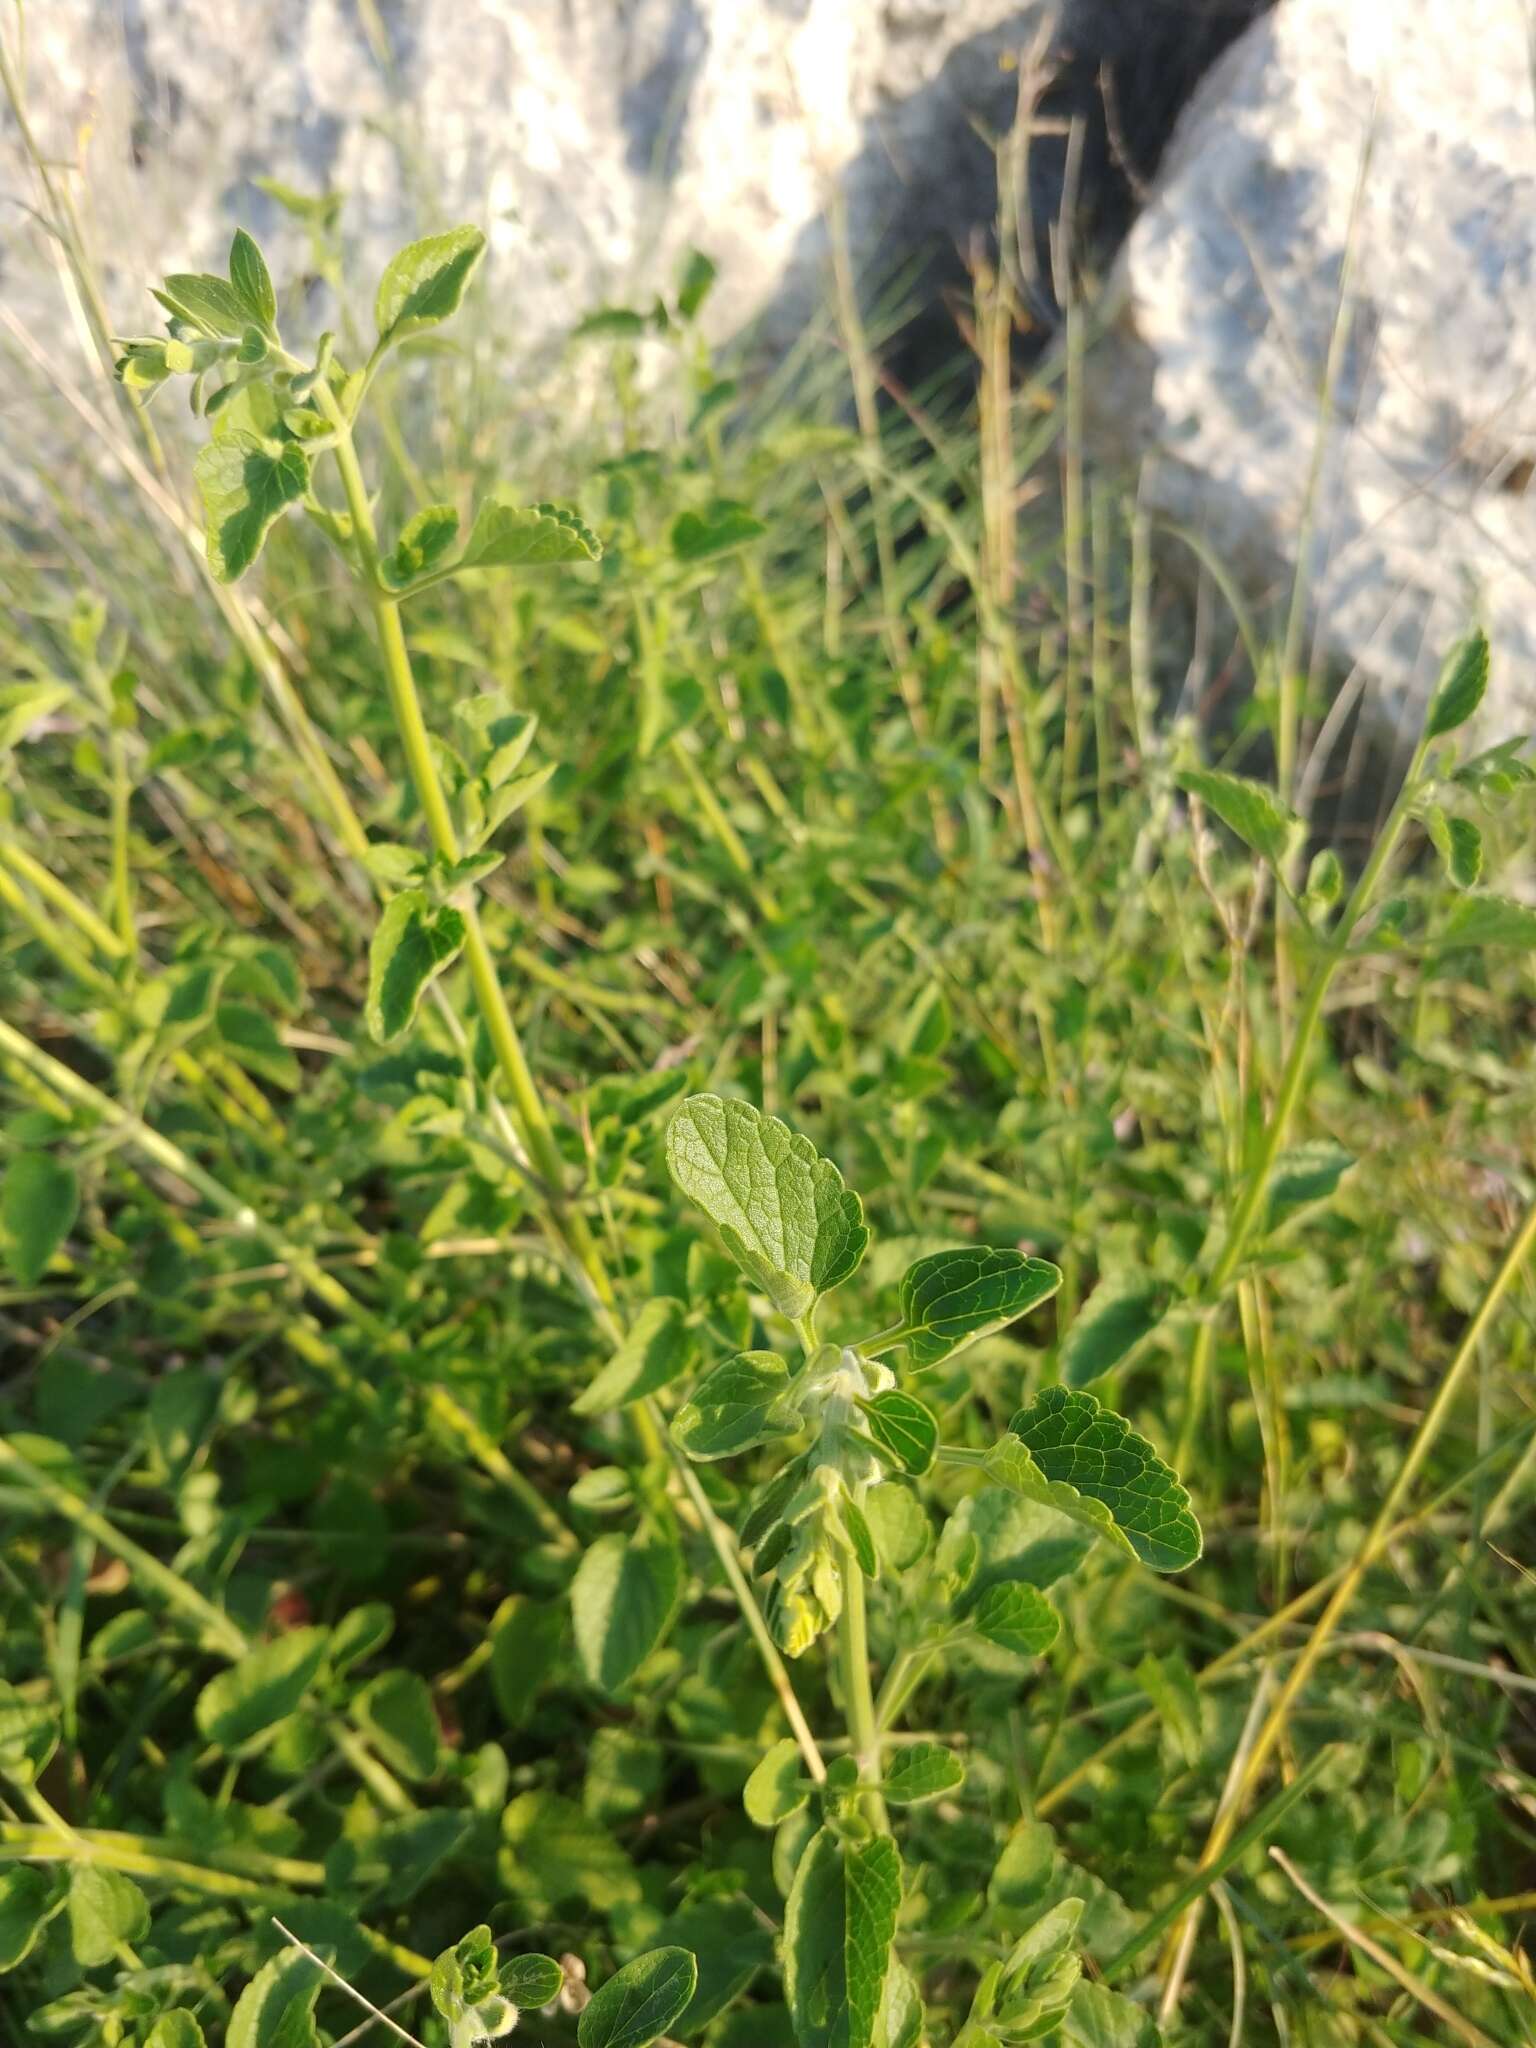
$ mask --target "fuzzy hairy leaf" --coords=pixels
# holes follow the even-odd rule
[[[483,231],[471,224],[419,240],[397,253],[387,265],[376,295],[375,316],[380,342],[393,343],[447,320],[455,313],[486,247]]]
[[[694,1954],[682,1947],[657,1948],[630,1961],[601,1986],[584,2009],[578,2024],[578,2048],[646,2048],[664,2033],[683,2012],[693,1997],[699,1972]]]
[[[711,1219],[738,1264],[763,1290],[781,1314],[798,1319],[808,1314],[819,1296],[845,1281],[861,1262],[870,1236],[859,1197],[847,1188],[835,1164],[819,1155],[808,1139],[744,1101],[703,1094],[685,1099],[668,1126],[666,1146],[669,1169],[682,1192]]]
[[[1490,647],[1485,633],[1480,628],[1458,645],[1447,658],[1436,687],[1425,729],[1426,739],[1438,738],[1466,723],[1478,708],[1486,691],[1490,670]]]
[[[1078,1521],[1152,1568],[1164,1572],[1184,1569],[1201,1555],[1202,1537],[1185,1488],[1149,1444],[1124,1419],[1085,1393],[1051,1385],[1012,1420],[1009,1432],[986,1456],[983,1467],[991,1478]]]
[[[393,896],[385,907],[371,943],[366,1018],[370,1034],[379,1044],[388,1044],[402,1036],[413,1023],[420,1000],[430,982],[452,963],[462,949],[468,931],[462,913],[450,905],[433,906],[424,889],[410,889]]]
[[[419,576],[437,566],[457,536],[459,524],[458,514],[450,504],[432,504],[415,513],[402,530],[396,547],[380,564],[383,580],[393,589],[402,589]]]
[[[271,1959],[243,1991],[231,2015],[226,2037],[226,2048],[317,2048],[318,2038],[312,2012],[325,1979],[318,1965],[298,1950],[288,1949]]]
[[[500,1967],[499,1982],[502,1994],[521,2010],[539,2009],[550,2004],[559,1996],[566,1975],[560,1963],[550,1956],[538,1953],[530,1953],[513,1958]]]
[[[938,1424],[931,1411],[917,1398],[898,1389],[891,1389],[860,1405],[871,1436],[892,1455],[910,1476],[920,1476],[932,1467],[938,1443]]]
[[[794,1738],[783,1738],[771,1745],[749,1775],[743,1791],[743,1805],[748,1816],[756,1825],[767,1828],[775,1826],[805,1805],[809,1794],[804,1779],[806,1769]]]
[[[957,1789],[964,1782],[965,1768],[959,1756],[941,1744],[925,1741],[904,1745],[897,1749],[885,1769],[882,1790],[888,1802],[900,1805],[913,1805],[927,1802]]]
[[[845,1841],[827,1828],[820,1829],[801,1855],[786,1905],[783,1941],[785,1993],[800,2048],[872,2048],[887,1977],[901,1893],[901,1865],[895,1842],[886,1834],[858,1842]]]
[[[122,1944],[136,1944],[148,1930],[150,1919],[148,1903],[142,1891],[131,1879],[116,1871],[87,1863],[72,1868],[66,1909],[74,1958],[85,1969],[99,1968],[117,1959]]]
[[[269,271],[259,248],[251,236],[243,229],[238,229],[233,239],[229,259],[229,275],[231,287],[251,318],[262,328],[271,329],[276,317],[276,298]]]
[[[969,1246],[935,1253],[917,1261],[903,1276],[900,1291],[904,1338],[914,1368],[934,1365],[968,1342],[1002,1328],[1055,1293],[1061,1284],[1061,1272],[1055,1265],[1008,1248]]]
[[[1301,821],[1270,787],[1252,780],[1214,770],[1190,769],[1177,774],[1177,784],[1217,816],[1244,844],[1275,866],[1283,861]]]
[[[682,1590],[683,1569],[680,1554],[669,1545],[616,1533],[599,1538],[586,1551],[570,1587],[577,1650],[588,1679],[608,1693],[619,1692],[658,1645],[669,1625]]]
[[[251,313],[237,287],[221,278],[207,273],[173,273],[163,279],[161,287],[151,293],[166,310],[217,337],[238,339],[251,319]]]
[[[966,1617],[967,1622],[990,1645],[1022,1660],[1040,1655],[1054,1643],[1061,1623],[1055,1610],[1036,1587],[1022,1581],[1006,1581],[987,1586]]]
[[[793,1435],[802,1427],[802,1416],[788,1395],[791,1376],[787,1362],[773,1351],[754,1351],[740,1354],[711,1370],[673,1420],[673,1438],[691,1458],[702,1462],[730,1456],[778,1437]]]
[[[272,443],[244,430],[233,430],[207,443],[197,456],[194,472],[203,503],[207,552],[214,575],[221,582],[234,582],[254,563],[273,524],[287,508],[301,498],[309,486],[309,462],[297,442]]]
[[[492,491],[480,504],[458,568],[539,567],[599,560],[603,545],[574,510],[550,503],[527,505],[515,502],[507,492]]]

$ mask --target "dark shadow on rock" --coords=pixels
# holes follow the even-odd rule
[[[1055,8],[1030,7],[956,49],[930,84],[883,109],[866,124],[865,141],[841,177],[850,235],[866,304],[874,303],[890,280],[899,276],[910,312],[885,354],[891,371],[905,386],[917,386],[955,357],[959,343],[949,295],[968,293],[967,253],[977,245],[994,246],[997,209],[996,158],[989,138],[1007,132],[1019,105],[1017,58],[1032,45],[1049,10],[1059,20],[1050,61],[1052,79],[1036,110],[1041,129],[1030,144],[1027,200],[1039,278],[1033,316],[1039,346],[1050,339],[1059,312],[1051,285],[1050,241],[1062,210],[1071,127],[1082,130],[1073,225],[1077,248],[1088,263],[1102,269],[1126,235],[1180,113],[1209,65],[1275,0],[1064,0]],[[780,356],[827,298],[828,234],[823,220],[805,227],[767,308],[745,340],[771,358]]]

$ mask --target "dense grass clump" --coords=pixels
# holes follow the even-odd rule
[[[739,381],[698,336],[712,268],[697,258],[657,309],[594,314],[552,375],[572,396],[553,436],[499,370],[472,227],[414,243],[322,339],[241,235],[227,275],[164,280],[165,331],[122,339],[65,207],[54,215],[93,352],[8,334],[45,455],[0,551],[0,1223],[0,2030],[7,2041],[295,2048],[367,2037],[729,2048],[1416,2042],[1530,2039],[1536,1596],[1532,1589],[1533,914],[1506,875],[1536,817],[1521,747],[1467,748],[1489,658],[1476,633],[1452,650],[1424,734],[1390,789],[1348,791],[1336,848],[1306,818],[1318,704],[1212,590],[1201,645],[1276,681],[1218,728],[1199,666],[1171,677],[1178,599],[1133,493],[1084,476],[1073,425],[1082,359],[1016,387],[1006,266],[977,278],[978,397],[886,390],[854,303],[772,383]]]

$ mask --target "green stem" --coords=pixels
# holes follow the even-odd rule
[[[890,1831],[884,1800],[875,1788],[882,1775],[881,1740],[871,1682],[864,1577],[857,1561],[845,1553],[841,1567],[843,1602],[839,1625],[839,1654],[850,1749],[858,1763],[861,1776],[871,1788],[864,1795],[868,1816],[882,1833]]]
[[[316,388],[316,400],[337,436],[334,452],[353,525],[357,558],[374,616],[392,709],[434,849],[449,860],[458,858],[457,833],[437,772],[396,601],[381,583],[376,528],[348,422],[323,380]],[[471,901],[465,903],[466,959],[480,1012],[513,1100],[529,1155],[545,1184],[552,1235],[567,1245],[592,1283],[600,1323],[615,1337],[622,1337],[615,1293],[598,1245],[581,1214],[565,1205],[564,1164]],[[677,1471],[731,1586],[811,1773],[819,1781],[826,1773],[785,1668],[735,1554],[733,1538],[711,1508],[691,1469],[662,1426],[652,1403],[641,1402],[630,1409],[644,1454],[652,1459],[664,1450]]]
[[[1350,939],[1373,898],[1377,884],[1399,842],[1417,792],[1426,746],[1420,742],[1402,788],[1371,855],[1339,919],[1335,934],[1314,970],[1281,1077],[1274,1109],[1265,1129],[1258,1154],[1230,1223],[1226,1243],[1201,1295],[1211,1304],[1219,1300],[1241,1261],[1257,1223],[1275,1165],[1286,1138],[1304,1086],[1312,1046],[1334,976],[1347,955]]]
[[[659,1428],[658,1435],[712,1545],[760,1653],[761,1658],[812,1779],[819,1784],[826,1780],[826,1766],[789,1678],[788,1672],[737,1556],[731,1532],[715,1514],[694,1471],[667,1431]]]
[[[347,419],[323,379],[315,388],[315,399],[337,436],[333,450],[352,522],[356,558],[373,615],[392,712],[434,850],[448,862],[459,858],[458,836],[435,763],[396,600],[380,580],[377,536],[370,503]],[[565,1204],[565,1165],[498,978],[473,900],[466,894],[461,904],[466,926],[465,957],[480,1014],[508,1089],[530,1159],[543,1180],[557,1229],[575,1254],[601,1302],[612,1305],[612,1286],[585,1218]]]

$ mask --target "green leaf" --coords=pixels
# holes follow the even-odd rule
[[[1331,1140],[1316,1140],[1284,1150],[1276,1162],[1269,1188],[1269,1222],[1271,1227],[1287,1213],[1308,1203],[1328,1198],[1334,1193],[1344,1173],[1356,1163],[1352,1153]]]
[[[893,1481],[874,1485],[864,1496],[864,1513],[882,1563],[888,1569],[899,1572],[908,1570],[925,1555],[932,1541],[932,1532],[926,1511],[912,1488]]]
[[[70,691],[62,684],[51,682],[28,682],[0,686],[0,753],[7,752],[22,742],[35,725],[69,701]]]
[[[589,1385],[570,1402],[576,1414],[603,1415],[670,1385],[686,1368],[692,1355],[692,1341],[686,1326],[684,1304],[674,1298],[662,1297],[646,1303],[634,1320],[618,1350]]]
[[[938,1442],[938,1424],[931,1411],[916,1397],[896,1389],[892,1389],[859,1404],[875,1441],[884,1447],[910,1476],[922,1476],[933,1464]]]
[[[243,1067],[289,1092],[298,1091],[304,1077],[297,1056],[283,1041],[272,1019],[251,1004],[228,1000],[217,1003],[214,1020],[221,1043]]]
[[[1136,1676],[1152,1702],[1175,1749],[1188,1769],[1199,1763],[1203,1748],[1203,1716],[1200,1696],[1193,1673],[1184,1657],[1160,1658],[1149,1652],[1137,1665]]]
[[[463,2020],[473,2008],[498,1991],[496,1949],[489,1925],[483,1923],[470,1930],[451,1949],[441,1952],[433,1962],[429,1980],[429,1995],[438,2013],[452,2024]]]
[[[319,1966],[300,1951],[289,1948],[267,1962],[242,1993],[233,2010],[226,2035],[226,2048],[318,2048],[318,2037],[313,2018],[314,2005],[325,1980]]]
[[[436,567],[457,536],[459,521],[456,509],[448,504],[432,504],[417,513],[406,523],[395,548],[380,564],[383,581],[393,589],[402,589],[417,577]]]
[[[208,273],[174,273],[163,279],[161,288],[152,290],[152,295],[167,311],[216,337],[239,339],[251,317],[251,311],[235,287],[223,279]]]
[[[27,1787],[35,1783],[47,1766],[58,1743],[58,1722],[54,1707],[44,1702],[27,1699],[8,1682],[0,1679],[0,1775]]]
[[[1490,673],[1490,647],[1485,633],[1478,629],[1455,648],[1445,662],[1431,704],[1425,730],[1425,740],[1433,740],[1462,726],[1477,710],[1485,693]]]
[[[672,1947],[653,1950],[630,1961],[596,1991],[580,2016],[577,2034],[579,2048],[646,2048],[665,2033],[692,2000],[698,1977],[696,1957],[687,1949]]]
[[[689,250],[679,284],[676,301],[677,311],[683,320],[690,321],[696,317],[717,277],[717,266],[710,257],[697,249]]]
[[[465,290],[486,249],[485,236],[477,226],[465,225],[415,242],[396,254],[385,269],[376,297],[375,314],[380,343],[389,345],[447,320],[457,311]]]
[[[797,1433],[804,1422],[789,1393],[792,1376],[785,1359],[770,1351],[744,1352],[714,1368],[700,1383],[691,1399],[679,1410],[672,1423],[672,1437],[693,1460],[708,1461],[733,1455],[768,1441]]]
[[[859,1569],[867,1579],[879,1579],[880,1563],[871,1530],[862,1510],[853,1498],[845,1493],[837,1512],[845,1535]]]
[[[551,1919],[560,1907],[580,1898],[600,1914],[640,1901],[641,1884],[627,1854],[606,1830],[589,1819],[577,1804],[555,1793],[541,1790],[522,1793],[503,1812],[500,1873],[505,1888],[524,1904],[528,1919]]]
[[[194,1717],[204,1739],[226,1750],[235,1750],[258,1737],[295,1710],[320,1671],[326,1655],[330,1632],[317,1626],[292,1630],[256,1647],[206,1685],[197,1699]]]
[[[1440,935],[1441,947],[1472,946],[1507,946],[1523,950],[1536,948],[1536,907],[1488,892],[1467,895],[1457,900],[1446,919]]]
[[[847,1842],[825,1826],[813,1837],[800,1859],[786,1905],[783,1940],[784,1983],[799,2048],[872,2048],[887,1975],[901,1894],[901,1865],[895,1842],[887,1835]]]
[[[501,1993],[520,2010],[535,2010],[551,2004],[558,1998],[565,1980],[565,1973],[561,1964],[552,1957],[537,1953],[529,1953],[510,1960],[501,1967],[499,1977]]]
[[[913,1366],[920,1369],[936,1364],[972,1340],[1002,1328],[1056,1293],[1063,1275],[1054,1264],[1005,1248],[967,1246],[935,1253],[915,1262],[904,1275],[899,1289],[903,1323],[899,1339],[907,1344]]]
[[[1343,891],[1344,877],[1342,865],[1334,848],[1321,849],[1311,862],[1305,887],[1305,898],[1308,904],[1326,909],[1338,901]]]
[[[433,906],[425,890],[417,888],[401,892],[387,903],[371,943],[366,1018],[370,1034],[377,1043],[389,1044],[409,1030],[426,987],[454,961],[466,941],[467,927],[462,913],[450,905]]]
[[[433,1776],[439,1761],[440,1731],[430,1689],[419,1673],[393,1669],[374,1678],[351,1700],[348,1711],[352,1720],[369,1739],[390,1769],[409,1780],[419,1781]]]
[[[480,503],[466,548],[456,568],[539,567],[598,560],[602,554],[602,543],[573,510],[550,503],[519,505],[503,490],[494,490]]]
[[[159,2017],[145,2041],[144,2048],[206,2048],[205,2036],[195,2015],[186,2008],[176,2008]]]
[[[983,1459],[986,1474],[1021,1494],[1040,1501],[1088,1527],[1156,1571],[1180,1571],[1200,1557],[1203,1541],[1185,1489],[1149,1444],[1123,1419],[1086,1393],[1051,1385],[1012,1420],[1009,1433]]]
[[[1460,888],[1471,888],[1480,880],[1484,865],[1484,850],[1481,834],[1473,821],[1452,815],[1447,822],[1449,846],[1445,862],[1451,878]]]
[[[98,1968],[118,1958],[120,1945],[138,1943],[149,1928],[150,1916],[147,1900],[137,1885],[120,1873],[92,1863],[77,1864],[71,1869],[67,1908],[72,1950],[78,1964],[85,1969]]]
[[[394,1617],[391,1608],[385,1602],[370,1602],[349,1610],[335,1626],[330,1643],[330,1660],[333,1671],[340,1673],[365,1660],[386,1644],[393,1633]]]
[[[669,1545],[616,1533],[598,1538],[585,1552],[570,1587],[577,1651],[589,1681],[609,1694],[621,1690],[664,1638],[681,1595],[684,1570],[679,1552]]]
[[[673,522],[670,539],[674,555],[680,562],[695,563],[738,548],[767,532],[766,524],[741,505],[729,500],[716,500],[703,515],[693,511],[683,511]]]
[[[846,1187],[837,1167],[817,1153],[809,1140],[745,1101],[704,1094],[687,1098],[669,1123],[666,1145],[668,1163],[676,1184],[715,1224],[727,1249],[782,1314],[796,1320],[807,1316],[819,1296],[847,1279],[861,1262],[869,1237],[859,1197]]]
[[[783,1738],[771,1745],[750,1774],[743,1791],[743,1805],[748,1816],[758,1827],[773,1828],[806,1804],[810,1791],[804,1779],[805,1766],[794,1738]]]
[[[32,1951],[58,1904],[56,1886],[50,1875],[42,1870],[21,1865],[0,1870],[0,1975],[16,1968]]]
[[[67,1238],[80,1208],[78,1179],[73,1167],[47,1153],[21,1150],[9,1160],[0,1189],[0,1222],[4,1228],[8,1263],[17,1282],[25,1288],[36,1285]]]
[[[566,1620],[564,1602],[539,1602],[519,1593],[504,1601],[492,1623],[491,1684],[499,1707],[510,1729],[521,1727],[558,1658],[565,1635]]]
[[[1218,771],[1190,769],[1176,775],[1176,784],[1207,807],[1247,846],[1276,867],[1285,859],[1301,821],[1273,790],[1264,784]]]
[[[309,462],[301,446],[297,442],[272,443],[243,430],[234,430],[204,445],[193,468],[203,504],[208,558],[214,575],[221,582],[234,582],[254,563],[273,524],[287,507],[303,497],[309,486]]]
[[[986,1587],[964,1619],[987,1644],[1018,1659],[1030,1659],[1042,1654],[1054,1643],[1060,1627],[1058,1614],[1036,1587],[1022,1581],[1005,1581]]]
[[[674,2037],[685,2041],[700,2036],[712,2021],[738,2000],[762,1970],[774,1962],[774,1940],[755,1907],[745,1896],[715,1897],[704,1893],[685,1902],[654,1934],[658,1945],[680,1945],[698,1958],[698,1980],[692,2000],[670,2030]]]
[[[229,258],[229,276],[232,289],[259,327],[269,331],[273,328],[276,316],[276,299],[268,268],[256,243],[244,229],[238,229],[234,235]]]
[[[1161,1321],[1169,1300],[1167,1288],[1135,1279],[1101,1283],[1072,1324],[1059,1350],[1059,1372],[1064,1383],[1073,1389],[1086,1386],[1120,1364]]]
[[[927,1802],[957,1789],[964,1783],[965,1769],[961,1759],[952,1751],[940,1744],[923,1741],[898,1748],[885,1768],[882,1790],[888,1802],[900,1805],[913,1805]]]
[[[1062,2048],[1158,2048],[1163,2038],[1151,2015],[1141,2006],[1104,1985],[1084,1979],[1076,1984],[1060,2035]]]

